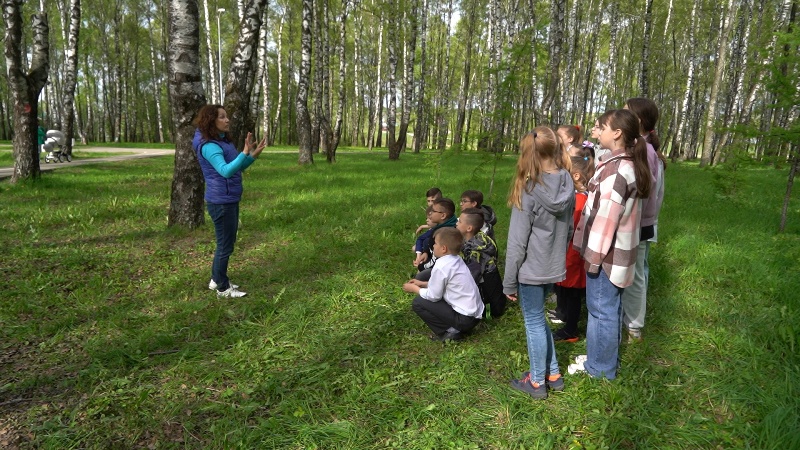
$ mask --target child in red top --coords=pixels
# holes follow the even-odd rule
[[[570,246],[567,252],[567,272],[565,280],[555,284],[555,292],[557,296],[557,307],[555,311],[549,311],[548,315],[553,323],[564,323],[564,327],[553,333],[553,341],[577,342],[579,340],[578,333],[578,323],[581,311],[581,299],[585,297],[586,275],[584,267],[584,262],[579,253]],[[571,174],[574,182],[576,199],[573,218],[575,227],[578,223],[587,198],[586,186],[594,173],[594,162],[589,155],[579,157],[571,156],[572,165]]]

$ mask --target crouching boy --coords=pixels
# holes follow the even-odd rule
[[[478,288],[468,268],[459,255],[463,242],[462,234],[455,228],[448,227],[435,230],[433,252],[437,259],[431,273],[430,280],[426,282],[415,279],[410,280],[403,285],[403,291],[417,294],[412,304],[412,309],[426,324],[432,331],[431,339],[440,341],[459,340],[469,331],[478,324],[483,313],[484,307]]]

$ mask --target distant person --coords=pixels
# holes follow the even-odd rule
[[[562,328],[553,333],[553,341],[577,342],[579,339],[578,324],[580,317],[582,300],[585,296],[586,274],[584,267],[584,262],[579,253],[571,247],[571,241],[567,253],[567,263],[566,279],[555,284],[555,291],[557,298],[557,308],[553,311],[547,311],[551,322],[564,324]],[[587,186],[594,173],[594,161],[588,156],[582,157],[572,157],[572,165],[571,174],[575,192],[575,206],[573,216],[573,226],[577,227],[588,196],[587,191]]]
[[[548,127],[538,127],[521,139],[517,164],[507,205],[512,208],[507,243],[507,249],[503,289],[509,300],[520,302],[526,333],[530,370],[523,373],[520,379],[511,380],[511,386],[530,395],[536,399],[547,399],[547,387],[556,390],[563,390],[564,383],[559,370],[552,334],[546,322],[544,306],[546,295],[554,283],[564,280],[566,275],[566,252],[573,226],[573,215],[575,198],[573,181],[564,163],[564,151],[555,132]]]
[[[490,318],[499,318],[504,314],[508,300],[503,293],[502,282],[497,265],[498,252],[495,241],[482,230],[484,219],[483,210],[478,208],[465,208],[460,214],[456,227],[461,233],[465,241],[462,248],[461,255],[477,284],[484,304],[489,306]]]
[[[238,230],[239,216],[239,204],[243,190],[242,181],[242,174],[260,155],[266,144],[265,138],[256,144],[251,133],[247,134],[242,152],[238,152],[229,133],[229,119],[222,105],[205,105],[199,110],[193,123],[197,127],[192,144],[205,179],[205,199],[209,215],[214,223],[216,240],[216,248],[211,270],[211,279],[207,288],[217,291],[219,297],[244,297],[246,293],[239,290],[239,286],[231,283],[227,273],[229,258],[233,252]]]
[[[444,342],[460,340],[479,323],[485,309],[477,286],[468,268],[459,255],[463,242],[463,237],[459,231],[450,227],[437,229],[434,235],[434,253],[437,259],[428,281],[412,279],[403,285],[403,290],[417,295],[412,303],[412,309],[432,331],[431,339]]]
[[[626,110],[610,110],[598,119],[601,130],[599,139],[602,146],[612,150],[611,155],[598,164],[595,175],[589,183],[587,201],[573,239],[573,245],[584,259],[587,273],[586,288],[586,300],[588,313],[586,355],[577,356],[574,363],[568,366],[568,373],[587,372],[591,377],[612,379],[616,378],[619,359],[622,311],[621,299],[624,289],[633,283],[640,235],[641,199],[650,196],[651,176],[647,161],[646,143],[639,135],[639,124],[636,115]]]
[[[44,145],[46,137],[46,129],[45,129],[40,121],[37,127],[37,144],[40,152],[43,151],[42,145],[43,146]]]
[[[642,331],[645,321],[649,275],[649,266],[648,261],[650,242],[657,241],[656,226],[663,201],[664,189],[664,172],[666,161],[663,155],[659,152],[660,144],[655,128],[659,115],[658,107],[652,100],[644,98],[631,98],[626,101],[625,107],[637,116],[640,125],[639,134],[647,142],[647,161],[652,177],[653,188],[649,197],[642,199],[642,207],[640,231],[640,242],[637,249],[637,256],[635,274],[632,284],[625,289],[622,295],[623,325],[627,330],[629,340],[634,341],[643,340]]]
[[[484,224],[481,230],[494,240],[495,239],[494,228],[497,222],[497,218],[495,213],[491,206],[483,204],[484,196],[482,192],[478,190],[467,190],[462,193],[460,199],[460,207],[462,211],[468,208],[477,208],[481,209],[484,217]]]

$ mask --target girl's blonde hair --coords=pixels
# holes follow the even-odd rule
[[[558,136],[553,130],[547,127],[538,127],[521,138],[519,146],[519,156],[507,203],[509,207],[514,206],[521,210],[521,200],[523,191],[531,192],[536,184],[541,182],[542,165],[543,161],[552,160],[558,169],[570,170],[571,164],[568,154],[564,151]]]

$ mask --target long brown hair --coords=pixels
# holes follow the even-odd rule
[[[660,151],[660,140],[655,128],[659,117],[659,111],[657,106],[652,100],[645,98],[629,98],[625,104],[628,109],[634,113],[639,119],[641,128],[645,133],[643,136],[647,142],[652,145],[656,153],[666,169],[666,159]]]
[[[621,109],[619,110],[610,110],[604,113],[598,120],[602,127],[604,125],[614,130],[619,129],[622,133],[621,135],[625,149],[625,153],[629,158],[633,160],[636,180],[636,184],[639,198],[649,198],[652,182],[652,177],[647,159],[647,149],[645,140],[639,136],[639,121],[636,115],[632,111]]]
[[[209,104],[201,107],[194,119],[193,123],[199,130],[204,140],[221,140],[229,141],[231,137],[226,134],[224,137],[220,138],[221,131],[216,128],[216,121],[220,109],[224,109],[223,105],[213,104]]]
[[[569,170],[570,163],[569,158],[566,154],[556,133],[548,127],[538,127],[521,138],[519,146],[519,157],[516,168],[515,176],[512,182],[507,204],[521,209],[521,200],[523,191],[531,191],[536,184],[541,181],[542,161],[551,159],[557,168]],[[529,180],[531,183],[529,188]]]

